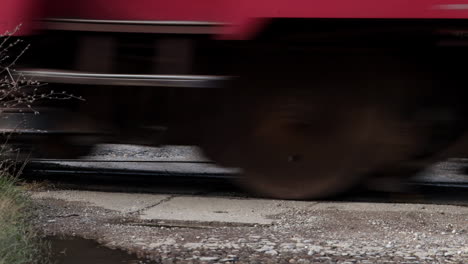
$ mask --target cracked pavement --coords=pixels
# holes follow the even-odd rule
[[[96,240],[109,247],[122,249],[159,263],[468,263],[468,207],[447,205],[376,203],[297,201],[271,200],[222,196],[176,195],[98,192],[65,190],[31,192],[37,206],[36,223],[45,235],[64,236],[77,236]]]

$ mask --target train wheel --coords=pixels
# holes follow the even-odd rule
[[[368,164],[364,165],[368,152],[365,140],[369,130],[370,116],[361,109],[331,109],[332,105],[314,104],[310,97],[304,95],[287,99],[283,96],[270,98],[264,103],[260,103],[252,112],[251,126],[243,141],[242,159],[238,159],[238,163],[245,171],[247,176],[243,180],[242,184],[264,194],[282,198],[311,198],[327,196],[347,189],[359,180],[359,176],[367,171]]]
[[[253,190],[273,197],[290,199],[305,198],[320,198],[347,190],[377,168],[387,167],[408,159],[419,152],[428,139],[422,131],[425,127],[409,118],[412,106],[424,96],[424,89],[431,90],[422,78],[404,75],[407,69],[403,69],[392,60],[378,61],[383,58],[347,57],[341,55],[332,59],[323,57],[316,60],[318,66],[305,67],[296,61],[268,62],[259,67],[263,72],[251,71],[241,77],[232,93],[228,93],[218,116],[211,123],[209,136],[204,145],[207,155],[222,164],[241,167],[245,172],[241,183]],[[300,65],[299,69],[290,65]]]

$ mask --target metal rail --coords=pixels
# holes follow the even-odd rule
[[[85,174],[93,174],[126,175],[133,177],[132,175],[144,175],[148,176],[153,175],[165,176],[170,175],[186,176],[195,175],[202,175],[208,177],[232,179],[238,177],[242,172],[240,169],[219,167],[213,162],[208,160],[204,161],[188,160],[156,160],[158,159],[146,160],[118,159],[113,160],[92,158],[86,158],[84,159],[34,159],[29,162],[30,166],[29,168],[36,172],[40,171],[46,173]],[[468,190],[468,176],[466,176],[466,180],[448,181],[429,179],[411,179],[403,184],[410,186],[456,188],[462,188]]]
[[[22,173],[26,180],[45,180],[51,182],[56,186],[67,188],[98,191],[127,192],[169,193],[192,193],[221,196],[258,197],[252,193],[246,193],[231,183],[240,177],[238,172],[208,171],[196,171],[202,166],[211,164],[185,162],[149,161],[142,162],[142,169],[128,169],[125,164],[140,163],[136,161],[105,161],[105,163],[115,162],[115,166],[106,166],[105,168],[73,166],[69,161],[63,162],[69,165],[57,164],[58,159],[51,162],[44,160],[39,161],[31,161]],[[400,193],[377,191],[366,191],[352,192],[346,195],[328,198],[329,200],[338,201],[373,202],[413,203],[432,204],[446,204],[468,206],[468,197],[465,193],[468,189],[468,181],[460,184],[439,182],[406,182],[405,185],[411,188],[411,193],[406,190]],[[193,165],[192,170],[174,170],[174,168],[180,169],[179,168]],[[102,161],[96,161],[95,165],[102,164]],[[78,159],[73,162],[80,163]],[[82,160],[86,163],[91,161]],[[171,164],[175,166],[171,168]]]
[[[99,85],[134,86],[170,87],[201,88],[220,88],[223,82],[230,78],[226,76],[194,75],[155,75],[133,74],[116,74],[94,73],[54,70],[23,69],[15,72],[16,75],[32,78],[37,81],[51,83],[74,84]]]
[[[22,178],[25,180],[53,182],[54,186],[76,189],[101,191],[124,192],[169,193],[190,193],[194,194],[227,192],[235,196],[244,195],[231,181],[238,176],[219,170],[203,171],[202,168],[211,164],[183,162],[144,162],[141,166],[147,168],[133,169],[128,169],[130,162],[115,162],[103,168],[90,168],[75,166],[68,166],[40,161],[31,161],[27,165],[22,174]],[[116,165],[122,165],[120,168]]]

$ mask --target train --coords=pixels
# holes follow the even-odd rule
[[[438,160],[466,154],[467,135],[467,94],[465,65],[468,61],[468,4],[459,0],[353,0],[234,0],[138,0],[90,0],[70,1],[48,0],[3,0],[0,4],[0,33],[21,26],[13,36],[30,43],[31,47],[16,66],[16,74],[48,84],[49,89],[70,91],[85,98],[84,102],[41,103],[42,115],[31,122],[39,133],[22,133],[22,141],[33,142],[39,157],[69,158],[84,155],[96,144],[104,142],[148,145],[183,144],[200,146],[209,158],[221,165],[243,169],[239,184],[258,193],[276,198],[293,199],[322,198],[344,192],[355,186],[380,179],[402,179],[419,172]],[[3,120],[2,130],[12,126]]]

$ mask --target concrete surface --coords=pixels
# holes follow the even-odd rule
[[[80,202],[99,207],[124,213],[130,213],[149,208],[160,203],[169,197],[169,195],[160,195],[138,194],[117,193],[101,192],[77,191],[70,190],[66,191],[54,191],[38,192],[32,193],[32,199],[43,199],[48,198],[61,200],[69,202]]]
[[[290,201],[286,203],[278,200],[208,197],[186,196],[139,194],[119,193],[80,191],[68,190],[70,191],[55,191],[35,192],[31,194],[34,199],[56,199],[69,202],[83,202],[90,206],[95,206],[123,213],[138,213],[141,220],[164,220],[179,221],[202,222],[216,222],[236,224],[267,225],[272,224],[273,220],[270,216],[283,213],[293,208],[305,208],[316,204],[312,202],[296,202]]]
[[[147,220],[156,219],[184,221],[209,222],[237,223],[254,224],[263,224],[268,225],[273,223],[273,219],[269,216],[287,212],[290,208],[304,208],[312,205],[315,203],[299,202],[290,202],[285,204],[280,201],[271,200],[249,199],[242,199],[187,196],[189,197],[176,197],[167,202],[155,207],[149,209],[141,213],[141,219]]]
[[[133,194],[59,190],[31,192],[37,206],[36,225],[47,235],[77,236],[96,240],[109,247],[123,249],[162,264],[179,263],[389,263],[468,263],[468,207],[445,205],[335,202],[265,200],[261,199],[242,199],[234,197],[208,197],[201,195],[167,195]]]

